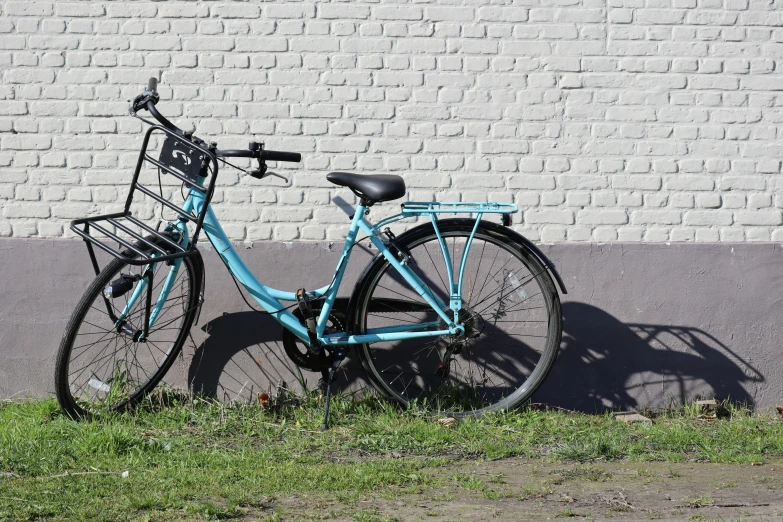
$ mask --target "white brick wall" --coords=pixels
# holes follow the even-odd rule
[[[69,218],[104,211],[123,199],[143,126],[127,115],[127,103],[153,75],[161,78],[162,112],[203,138],[214,138],[223,147],[243,148],[253,137],[266,142],[269,148],[302,152],[305,158],[299,170],[288,170],[293,186],[223,172],[214,202],[234,239],[339,239],[345,231],[345,217],[330,203],[335,194],[352,201],[349,192],[334,190],[323,177],[329,170],[402,173],[412,199],[517,201],[524,212],[514,226],[532,238],[547,241],[704,241],[783,240],[780,123],[783,119],[783,2],[779,0],[513,0],[469,0],[397,2],[64,2],[0,1],[0,236],[66,236]],[[393,211],[396,204],[379,207],[373,217]]]

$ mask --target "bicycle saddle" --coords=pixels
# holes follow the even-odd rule
[[[394,175],[361,175],[352,173],[340,172],[332,172],[327,175],[327,179],[336,185],[348,187],[361,197],[373,202],[380,202],[393,200],[404,196],[406,192],[405,184],[402,177]]]

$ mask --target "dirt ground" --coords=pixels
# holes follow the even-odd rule
[[[391,520],[464,521],[494,520],[502,521],[538,520],[576,517],[597,520],[783,520],[783,462],[767,463],[761,466],[650,462],[646,463],[620,462],[584,465],[548,463],[523,459],[507,459],[493,462],[464,462],[424,473],[436,473],[442,482],[440,487],[412,492],[393,493],[348,503],[301,498],[278,498],[271,501],[267,513],[255,513],[249,519],[268,517],[272,510],[283,520],[349,520],[362,522]]]

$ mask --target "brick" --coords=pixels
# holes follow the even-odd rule
[[[423,13],[422,9],[418,7],[398,6],[373,7],[372,13],[375,19],[380,20],[406,20],[410,21],[421,20],[423,17]]]
[[[577,223],[588,225],[620,225],[628,223],[628,215],[626,211],[622,209],[586,209],[578,212],[576,219]]]
[[[425,10],[425,19],[437,22],[448,21],[460,21],[464,22],[473,21],[475,16],[474,8],[462,7],[427,7]]]
[[[303,5],[289,4],[285,5],[281,4],[279,5],[267,5],[265,8],[265,16],[270,19],[287,18],[298,19],[307,18],[311,18],[315,16],[315,6],[311,5]]]
[[[141,36],[132,40],[131,48],[135,50],[146,51],[179,50],[182,49],[181,39],[177,36]]]
[[[574,223],[574,216],[572,211],[568,210],[544,209],[531,209],[524,212],[524,214],[526,223],[533,224],[555,224],[570,225]]]
[[[343,4],[320,4],[318,7],[318,17],[325,19],[349,20],[360,19],[367,19],[370,15],[370,6]]]
[[[755,211],[739,211],[735,213],[735,217],[738,224],[752,226],[778,226],[783,224],[783,213],[779,210],[759,210]]]
[[[502,22],[506,23],[513,22],[524,22],[528,20],[529,14],[529,10],[521,7],[491,7],[485,6],[478,9],[477,21],[481,21]]]
[[[783,54],[779,12],[741,0],[620,1],[606,7],[567,1],[554,6],[522,2],[510,7],[483,0],[466,3],[325,3],[59,2],[6,0],[0,12],[0,165],[3,169],[0,197],[4,202],[1,234],[56,236],[69,233],[62,223],[72,216],[113,208],[124,193],[136,159],[142,124],[127,116],[127,103],[151,75],[161,78],[161,110],[182,126],[218,143],[241,143],[254,133],[272,148],[305,153],[304,170],[293,176],[293,187],[283,190],[276,182],[258,189],[256,181],[224,169],[214,203],[232,240],[341,240],[345,216],[329,204],[333,195],[355,202],[353,195],[326,182],[324,172],[334,169],[404,173],[412,198],[516,201],[527,213],[516,228],[545,241],[727,241],[778,240],[783,201],[778,123],[783,122],[777,66]],[[272,213],[276,205],[294,212]],[[151,208],[143,207],[143,215],[153,219]]]
[[[6,15],[17,16],[51,16],[54,12],[54,6],[52,2],[40,2],[35,1],[31,2],[6,2],[4,11]]]
[[[50,207],[48,203],[41,203],[25,202],[23,203],[9,203],[3,206],[3,216],[6,218],[47,218],[51,215],[50,211]]]

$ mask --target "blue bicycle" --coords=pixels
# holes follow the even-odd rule
[[[406,196],[403,178],[391,175],[361,175],[339,172],[329,173],[326,179],[355,193],[357,200],[342,253],[331,281],[320,289],[285,291],[265,286],[248,269],[228,239],[210,205],[221,164],[235,167],[257,179],[281,175],[268,170],[266,162],[300,162],[300,154],[268,150],[260,143],[252,143],[247,150],[222,150],[180,129],[157,111],[157,81],[151,78],[148,88],[133,101],[130,114],[149,124],[123,211],[74,220],[70,228],[84,239],[96,276],[75,308],[61,343],[56,364],[55,387],[60,406],[76,419],[106,410],[125,410],[136,404],[161,381],[180,351],[201,309],[206,272],[196,243],[202,229],[237,282],[284,328],[283,342],[287,355],[301,368],[322,374],[326,399],[326,425],[332,381],[349,348],[354,347],[371,384],[384,395],[402,404],[416,403],[457,417],[516,407],[531,397],[553,365],[561,339],[562,321],[557,286],[566,291],[554,267],[532,243],[507,227],[518,206],[506,203],[404,202],[399,214],[372,225],[366,217],[374,205]],[[336,299],[353,247],[367,239],[379,251],[358,281],[349,300]],[[388,226],[408,218],[423,218],[424,223],[397,236]],[[256,160],[255,170],[234,166],[227,158]],[[95,247],[114,258],[100,270]],[[161,220],[155,228],[142,219],[154,217],[154,208],[161,209]],[[136,114],[145,108],[157,123]],[[499,215],[499,224],[482,219],[487,215]],[[163,220],[163,210],[173,215]]]

